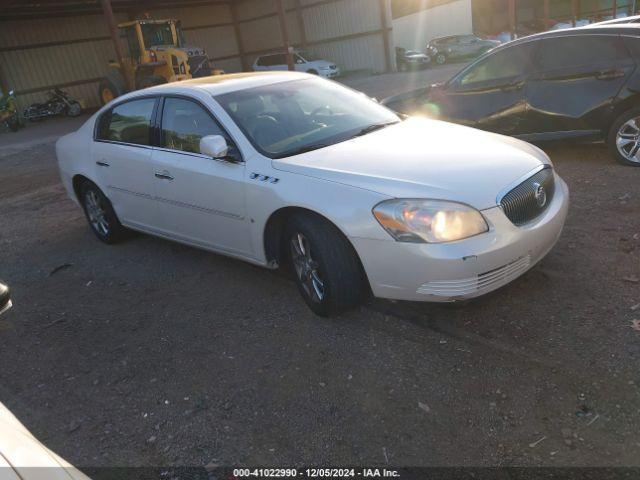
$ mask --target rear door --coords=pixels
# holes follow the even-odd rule
[[[558,137],[590,135],[598,132],[607,124],[618,94],[635,68],[635,63],[630,56],[621,37],[616,35],[586,34],[545,39],[541,40],[534,73],[527,85],[526,95],[529,107],[525,124],[525,133],[529,134],[528,139],[551,139]]]
[[[161,110],[161,126],[160,145],[152,152],[155,169],[155,188],[160,212],[162,233],[176,239],[237,254],[250,255],[252,250],[249,222],[246,216],[245,187],[244,179],[245,165],[233,140],[217,121],[209,109],[194,99],[183,97],[166,97]],[[230,153],[238,162],[213,159],[200,153],[199,144],[201,138],[207,135],[223,135],[230,146]]]
[[[123,102],[104,113],[100,118],[92,151],[98,184],[112,203],[121,221],[127,224],[144,228],[153,227],[158,221],[158,211],[154,196],[154,172],[152,162],[152,123],[158,99],[154,97],[146,97]]]
[[[506,134],[517,134],[526,109],[525,89],[535,48],[535,41],[521,45],[513,46],[499,51],[480,60],[461,72],[441,90],[429,98],[443,119],[485,130]]]

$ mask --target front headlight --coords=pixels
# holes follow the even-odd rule
[[[488,226],[483,216],[478,210],[466,205],[448,201],[412,199],[396,199],[381,202],[373,210],[373,214],[384,229],[398,241],[413,243],[441,243],[459,240],[483,233],[488,231]]]

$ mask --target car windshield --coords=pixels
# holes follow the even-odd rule
[[[362,94],[342,86],[334,82],[316,78],[310,78],[279,83],[237,91],[214,97],[232,118],[257,150],[271,158],[281,158],[329,146],[401,121],[396,114]]]
[[[169,45],[173,45],[174,41],[171,27],[168,23],[158,24],[146,23],[141,25],[145,46],[147,48],[155,46]]]

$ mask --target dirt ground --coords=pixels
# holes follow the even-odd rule
[[[278,274],[234,260],[144,235],[115,246],[102,245],[91,233],[80,209],[67,198],[58,179],[52,140],[0,148],[0,276],[14,287],[15,308],[0,319],[0,398],[44,444],[78,466],[168,465],[275,465],[514,466],[640,466],[640,332],[630,327],[640,315],[640,170],[615,164],[602,144],[544,147],[571,189],[572,203],[565,230],[556,248],[530,272],[492,295],[459,307],[372,301],[360,309],[333,320],[315,317],[301,301],[294,284]],[[377,82],[394,82],[382,76]]]

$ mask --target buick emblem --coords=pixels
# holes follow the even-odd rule
[[[546,191],[544,187],[538,183],[533,183],[534,193],[535,198],[538,206],[542,208],[546,205],[547,201],[547,196]]]

